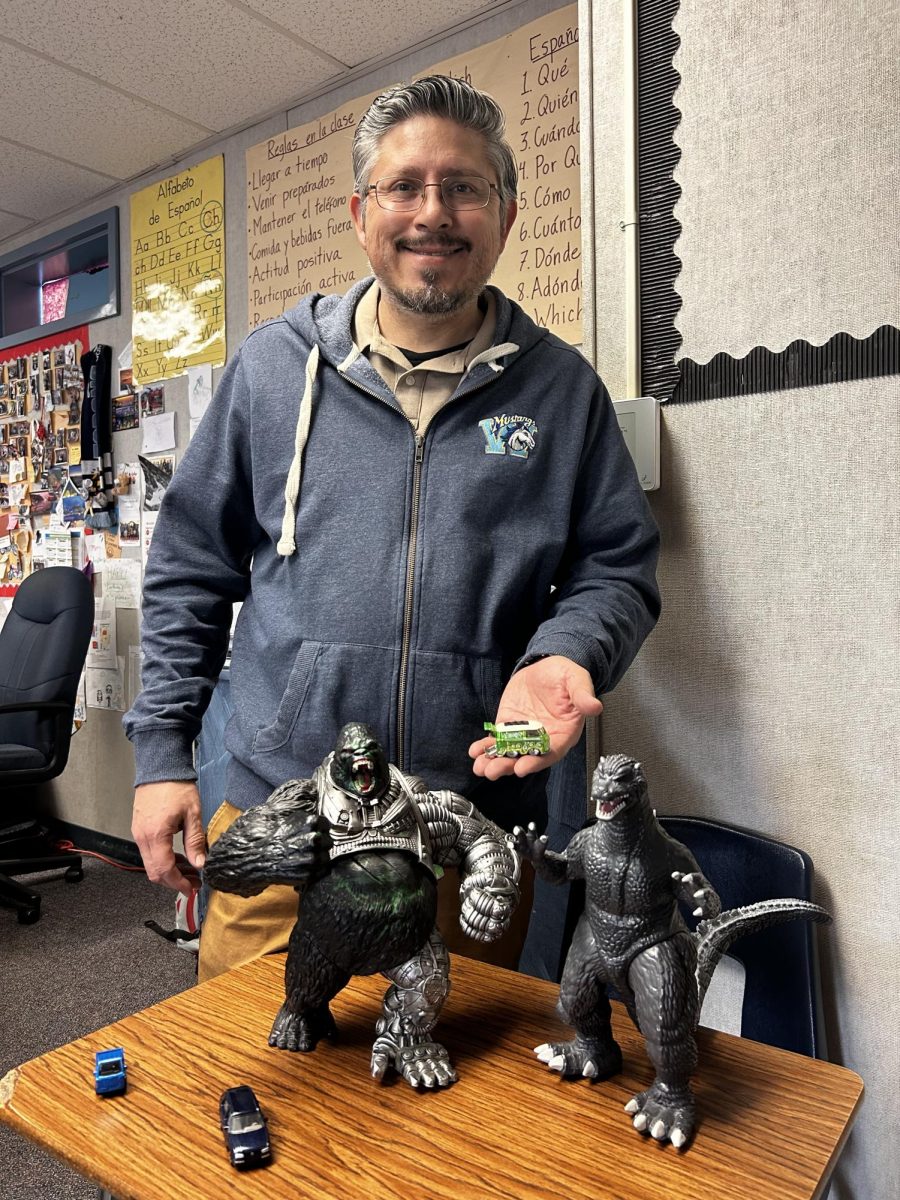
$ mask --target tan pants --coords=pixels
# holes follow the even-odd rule
[[[201,929],[198,972],[200,982],[261,956],[285,951],[298,913],[298,894],[294,888],[276,884],[256,896],[247,898],[211,889]],[[448,869],[439,885],[437,923],[446,944],[452,952],[515,969],[525,937],[532,904],[533,872],[526,864],[521,882],[522,898],[509,930],[497,943],[485,944],[468,939],[459,928],[459,876],[456,870]],[[241,811],[225,801],[215,813],[207,829],[207,838],[209,846],[241,815]]]

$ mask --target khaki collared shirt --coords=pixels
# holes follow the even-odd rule
[[[358,301],[353,320],[354,342],[398,399],[403,411],[419,435],[423,435],[434,416],[452,395],[473,359],[491,346],[496,328],[496,303],[492,293],[486,289],[484,294],[488,306],[480,328],[467,346],[453,352],[440,354],[414,367],[400,349],[388,342],[381,334],[377,316],[380,288],[376,280]]]

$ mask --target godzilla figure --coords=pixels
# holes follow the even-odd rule
[[[243,814],[211,847],[203,874],[213,888],[250,896],[275,883],[294,885],[300,894],[298,919],[289,942],[285,980],[286,999],[274,1021],[268,1043],[283,1050],[312,1051],[322,1037],[333,1038],[337,1030],[328,1003],[354,976],[382,972],[389,981],[370,1062],[373,1077],[383,1080],[390,1065],[415,1087],[446,1087],[458,1078],[445,1049],[431,1035],[449,991],[449,956],[435,925],[437,906],[436,880],[446,865],[460,868],[461,928],[471,939],[494,941],[507,929],[519,898],[520,862],[505,833],[461,796],[446,790],[431,791],[390,763],[371,728],[353,722],[340,731],[335,747],[310,778],[290,781],[276,789],[264,804]]]
[[[769,900],[722,913],[718,895],[687,848],[664,832],[650,806],[646,780],[639,763],[623,754],[601,757],[591,781],[597,821],[576,834],[562,854],[547,850],[547,836],[538,837],[533,826],[513,830],[516,847],[543,879],[556,883],[584,879],[586,901],[568,953],[560,986],[558,1012],[577,1034],[571,1042],[543,1044],[535,1049],[537,1057],[564,1075],[604,1079],[622,1070],[622,1054],[612,1035],[608,986],[615,988],[644,1039],[656,1076],[650,1088],[633,1097],[625,1107],[637,1130],[681,1149],[693,1135],[696,1113],[690,1078],[697,1064],[696,1030],[702,1001],[719,958],[738,936],[797,917],[823,922],[832,920],[825,910],[804,900]],[[678,908],[680,898],[702,919],[694,934],[689,931]]]

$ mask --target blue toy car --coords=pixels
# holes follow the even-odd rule
[[[108,1096],[122,1093],[126,1090],[127,1082],[127,1071],[123,1049],[119,1048],[96,1051],[94,1074],[96,1093],[101,1096]]]
[[[225,1090],[220,1099],[220,1122],[232,1165],[239,1168],[249,1168],[266,1164],[271,1159],[271,1149],[266,1121],[253,1090],[246,1084]]]

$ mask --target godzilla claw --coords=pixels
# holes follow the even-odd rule
[[[683,1148],[693,1135],[695,1120],[695,1102],[690,1089],[686,1087],[676,1090],[666,1086],[657,1081],[646,1091],[632,1098],[624,1107],[626,1113],[631,1116],[633,1126],[638,1132],[647,1134],[659,1142],[669,1141],[677,1149]]]
[[[608,1078],[622,1070],[622,1058],[620,1048],[614,1041],[578,1036],[571,1041],[559,1043],[544,1043],[534,1049],[535,1056],[549,1068],[569,1078],[586,1078],[592,1081]]]
[[[538,835],[534,821],[530,822],[526,828],[516,825],[512,832],[512,843],[514,848],[522,857],[531,861],[536,864],[543,857],[547,847],[548,838],[546,834]]]
[[[693,906],[693,915],[698,917],[711,918],[717,916],[721,909],[721,904],[718,896],[713,887],[701,872],[695,872],[683,873],[679,871],[672,871],[671,876],[676,883],[684,901]]]

